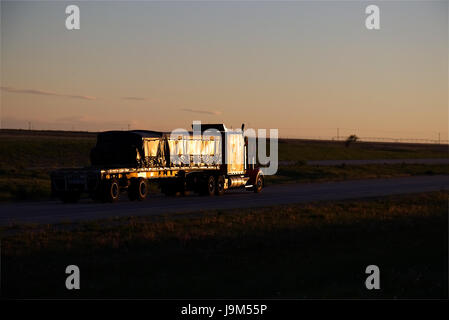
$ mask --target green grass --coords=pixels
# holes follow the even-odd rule
[[[35,200],[50,198],[50,179],[49,172],[57,168],[68,167],[81,167],[89,165],[89,154],[90,150],[95,144],[95,135],[78,134],[70,135],[62,133],[44,134],[19,134],[15,132],[6,131],[0,134],[0,143],[2,147],[0,150],[0,201]]]
[[[51,193],[50,180],[48,173],[36,170],[32,171],[12,169],[10,170],[0,169],[0,200],[33,200],[48,199]]]
[[[448,166],[434,165],[376,165],[354,166],[342,168],[336,167],[323,167],[305,166],[301,164],[308,160],[382,159],[419,158],[448,158],[448,145],[422,145],[382,143],[356,143],[346,148],[343,142],[288,140],[279,140],[279,159],[281,163],[278,174],[274,177],[268,177],[267,182],[272,183],[322,181],[332,181],[350,179],[389,177],[423,174],[449,173]],[[50,181],[49,172],[57,168],[68,167],[81,167],[89,165],[89,151],[95,144],[96,134],[81,132],[58,132],[11,130],[0,130],[0,197],[0,201],[43,200],[50,199]],[[293,165],[282,165],[282,161],[295,161],[300,164]]]
[[[59,167],[71,167],[84,166],[89,164],[89,154],[90,150],[95,144],[95,138],[76,137],[34,136],[4,136],[0,135],[0,142],[2,146],[0,153],[0,163],[3,168],[9,168],[30,170],[43,169],[49,169]]]
[[[362,298],[447,298],[447,214],[448,192],[434,192],[428,193],[352,201],[327,202],[269,207],[265,208],[210,211],[154,217],[133,217],[74,224],[14,226],[2,229],[2,294],[6,297],[154,297],[221,297]],[[81,272],[81,291],[69,291],[64,288],[65,278],[64,269],[69,264],[79,265]],[[377,264],[381,271],[381,291],[367,291],[364,286],[366,265]]]

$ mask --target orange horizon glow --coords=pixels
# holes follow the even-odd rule
[[[280,137],[301,138],[329,138],[354,134],[364,137],[448,140],[448,2],[407,2],[381,3],[381,30],[369,31],[364,26],[364,2],[319,3],[305,2],[186,2],[108,2],[80,3],[82,29],[70,32],[64,28],[64,8],[67,3],[45,2],[17,2],[1,1],[1,29],[2,35],[1,58],[1,128],[19,128],[50,129],[92,131],[139,129],[169,131],[175,128],[190,128],[192,121],[200,120],[204,123],[224,123],[229,127],[239,128],[243,122],[250,128],[279,128]]]

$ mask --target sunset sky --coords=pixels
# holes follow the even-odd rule
[[[291,1],[287,2],[247,1],[217,2],[210,1],[158,2],[143,1],[135,2],[45,2],[1,1],[1,128],[28,128],[29,121],[35,129],[99,130],[132,129],[169,130],[176,128],[189,128],[193,120],[218,123],[224,122],[228,127],[240,127],[242,122],[253,128],[279,128],[281,137],[333,137],[338,127],[342,136],[354,133],[363,137],[438,138],[438,131],[445,140],[448,135],[448,2],[395,1],[391,3],[346,1],[320,2]],[[69,31],[65,28],[65,6],[77,3],[81,12],[81,29]],[[365,6],[376,3],[380,8],[380,30],[367,30],[365,26]]]

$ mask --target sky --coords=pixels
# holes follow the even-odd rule
[[[391,2],[359,1],[138,1],[134,2],[106,1],[57,2],[53,1],[1,1],[1,127],[41,129],[87,130],[91,131],[141,129],[170,131],[175,128],[190,128],[192,121],[199,120],[205,123],[224,123],[229,127],[274,128],[279,129],[279,137],[300,137],[327,138],[341,136],[413,138],[448,139],[448,1],[395,1]],[[380,30],[368,30],[365,26],[365,7],[374,3],[380,7]],[[74,3],[80,7],[80,30],[67,30],[65,7]]]

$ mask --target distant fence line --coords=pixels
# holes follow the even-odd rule
[[[367,142],[379,142],[402,143],[436,144],[449,145],[449,139],[404,138],[375,137],[358,137],[358,141]],[[88,131],[76,131],[54,130],[38,130],[34,129],[30,130],[24,129],[0,128],[0,133],[21,133],[41,135],[50,134],[67,134],[76,136],[80,135],[91,136],[95,136],[98,132]],[[350,136],[343,135],[337,136],[284,136],[279,138],[290,139],[314,140],[331,141],[344,141]]]
[[[379,142],[402,143],[410,143],[433,144],[449,144],[449,140],[445,139],[435,139],[413,138],[399,138],[377,137],[358,137],[358,141],[365,142]],[[331,137],[313,136],[306,137],[299,137],[295,139],[315,140],[336,141],[344,141],[348,138],[345,136],[336,137],[336,136]]]
[[[408,138],[388,138],[368,137],[359,137],[360,141],[375,142],[387,142],[408,143],[415,143],[436,144],[449,144],[449,140],[437,139],[428,139]]]

